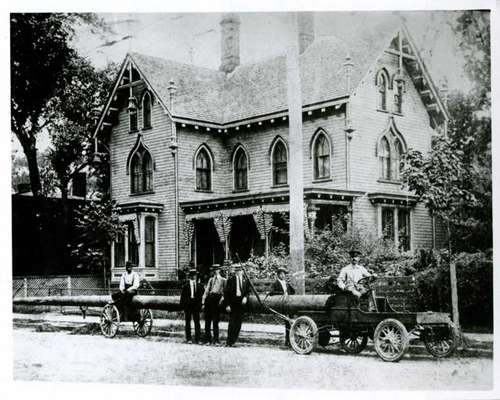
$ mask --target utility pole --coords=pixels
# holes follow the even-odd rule
[[[297,13],[290,13],[291,20],[289,37],[286,56],[289,121],[289,172],[288,176],[290,192],[290,250],[292,279],[298,294],[305,294],[304,242],[304,212],[303,189],[303,166],[302,133],[302,109],[298,38],[297,19]]]

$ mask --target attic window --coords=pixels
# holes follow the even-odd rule
[[[388,81],[384,73],[382,71],[378,76],[377,82],[378,90],[378,109],[383,111],[387,111],[387,97]]]
[[[151,96],[149,92],[145,92],[145,93],[142,100],[142,105],[143,113],[142,111],[143,123],[143,129],[151,128],[151,110],[152,106],[151,101]]]
[[[394,99],[394,112],[401,114],[402,114],[403,110],[402,105],[403,107],[403,82],[398,82],[395,88]]]
[[[137,100],[133,96],[129,98],[128,106],[127,108],[129,116],[129,132],[136,132],[138,129],[138,125],[137,104]]]

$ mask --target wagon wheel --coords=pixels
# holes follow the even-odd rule
[[[407,349],[409,342],[408,334],[406,328],[400,321],[393,319],[385,319],[379,323],[374,332],[374,343],[376,352],[384,361],[395,362],[401,359]]]
[[[329,344],[331,336],[329,329],[323,327],[318,330],[318,344],[323,347],[327,346]]]
[[[150,309],[141,309],[139,312],[139,319],[133,321],[134,330],[138,336],[143,337],[147,336],[150,332],[152,328],[153,324],[153,317],[152,313]]]
[[[453,354],[456,350],[458,346],[459,340],[459,333],[457,328],[454,324],[450,323],[448,325],[450,336],[448,339],[444,340],[444,339],[432,341],[425,341],[424,344],[428,352],[435,357],[441,358],[449,356]]]
[[[341,346],[344,351],[349,354],[358,354],[363,351],[366,347],[368,340],[368,336],[360,334],[354,331],[340,331],[339,340]]]
[[[290,332],[290,343],[294,351],[298,354],[305,355],[309,354],[313,351],[317,344],[318,340],[318,329],[316,324],[310,317],[302,316],[293,321]]]
[[[120,315],[117,307],[112,304],[107,304],[103,309],[101,313],[100,324],[101,330],[105,337],[110,338],[114,337],[118,331],[120,323]]]

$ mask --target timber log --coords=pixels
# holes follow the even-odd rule
[[[329,295],[294,295],[292,296],[272,296],[265,298],[265,303],[271,308],[281,313],[288,314],[295,314],[301,311],[324,311]],[[13,305],[31,305],[36,306],[40,305],[59,306],[79,306],[102,307],[110,301],[110,296],[104,296],[57,296],[35,297],[18,298],[13,300]],[[132,305],[138,308],[145,308],[168,311],[182,311],[179,296],[156,296],[136,295],[132,301]],[[259,303],[258,299],[254,296],[250,296],[247,306],[247,312],[261,314],[270,312]]]

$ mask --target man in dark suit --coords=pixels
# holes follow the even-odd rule
[[[211,269],[213,275],[209,280],[206,286],[202,301],[202,308],[205,312],[205,344],[210,345],[212,342],[211,328],[213,323],[213,344],[219,347],[219,335],[220,303],[222,299],[226,279],[220,275],[221,268],[219,264],[214,264]]]
[[[185,327],[186,343],[192,343],[191,336],[191,319],[193,319],[195,328],[195,333],[194,344],[198,343],[200,339],[200,314],[202,298],[204,291],[202,285],[197,280],[197,269],[189,269],[189,280],[183,285],[181,295],[180,304],[185,313]]]
[[[240,264],[233,264],[234,274],[228,278],[224,291],[224,297],[226,306],[226,310],[230,315],[228,330],[228,335],[226,343],[226,347],[234,347],[239,335],[244,315],[244,308],[247,303],[249,294],[249,282],[243,276],[243,271]]]
[[[270,289],[269,296],[279,295],[282,296],[295,295],[295,290],[291,284],[286,281],[286,274],[288,273],[287,268],[281,267],[277,269],[277,279],[272,285]],[[288,346],[290,345],[289,336],[289,332],[291,327],[289,323],[285,321],[285,345]]]

